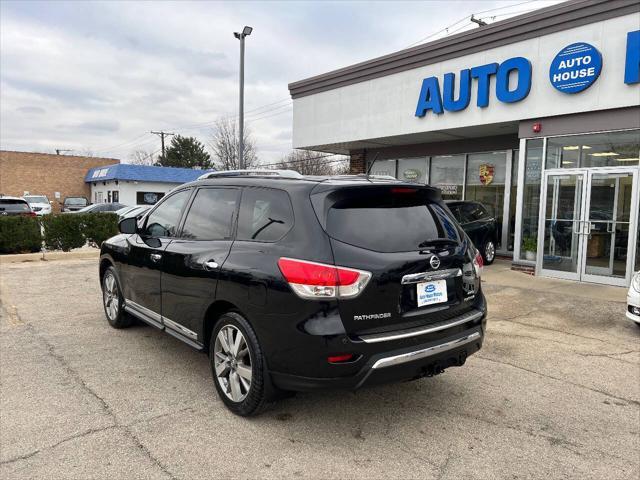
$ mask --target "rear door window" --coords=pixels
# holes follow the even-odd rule
[[[238,194],[238,190],[230,188],[201,188],[197,192],[188,213],[182,229],[181,237],[192,240],[227,240],[231,239]]]
[[[239,216],[237,240],[242,240],[268,242],[274,242],[280,240],[292,228],[294,220],[292,206],[289,196],[285,191],[265,188],[246,188],[243,192]]]
[[[382,187],[380,188],[359,188],[336,192],[333,196],[334,202],[329,206],[326,217],[326,229],[329,235],[337,240],[356,246],[380,252],[397,252],[421,250],[434,241],[442,240],[461,241],[461,236],[454,220],[444,208],[430,199],[430,192],[425,189]]]

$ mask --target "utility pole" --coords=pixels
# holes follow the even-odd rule
[[[164,160],[165,156],[165,136],[172,136],[176,135],[173,133],[169,133],[162,131],[156,132],[158,131],[151,131],[150,133],[154,134],[159,135],[161,139],[162,157]]]
[[[244,140],[243,136],[244,134],[244,49],[245,37],[250,35],[253,27],[245,26],[241,32],[234,32],[234,37],[240,40],[240,63],[239,84],[240,82],[239,91],[239,134],[238,157],[238,169],[244,169],[244,156],[243,158]]]
[[[61,152],[71,152],[74,150],[70,149],[55,149],[57,155],[61,155]]]

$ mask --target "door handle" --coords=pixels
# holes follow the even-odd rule
[[[209,270],[209,271],[217,269],[219,267],[218,263],[214,260],[209,260],[203,263],[204,270]]]
[[[151,260],[155,263],[156,263],[161,260],[162,256],[161,254],[153,253],[150,256]]]

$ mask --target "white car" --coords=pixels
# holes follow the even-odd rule
[[[44,215],[51,214],[52,210],[51,203],[45,195],[26,195],[22,197],[27,201],[33,211],[39,216]]]
[[[628,292],[627,301],[627,309],[626,316],[630,319],[635,322],[638,327],[640,327],[640,270],[634,274],[632,280],[631,285]]]

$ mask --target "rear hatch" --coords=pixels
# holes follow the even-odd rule
[[[471,310],[474,296],[479,284],[473,268],[474,249],[441,200],[440,193],[431,187],[409,186],[394,184],[370,184],[361,186],[349,186],[313,193],[311,198],[318,218],[331,240],[335,265],[368,271],[372,274],[368,284],[356,298],[338,300],[341,317],[347,332],[353,334],[378,333],[421,326],[447,320]],[[473,278],[469,285],[470,274]]]

